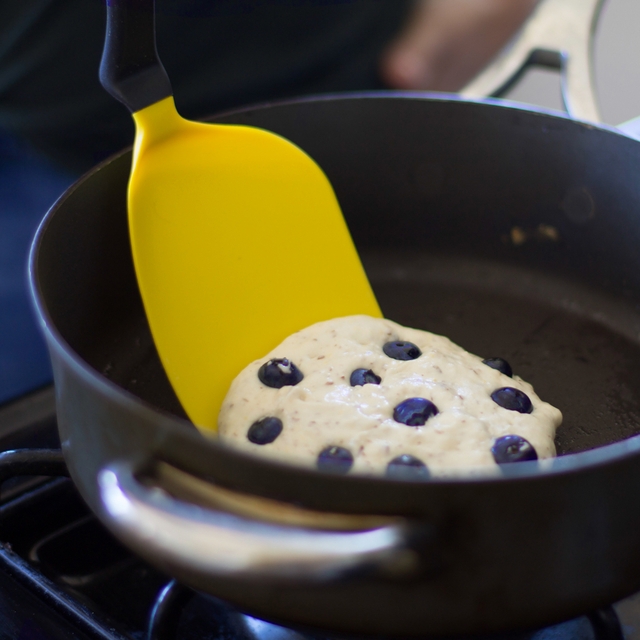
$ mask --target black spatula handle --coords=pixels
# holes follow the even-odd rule
[[[113,96],[125,104],[132,113],[140,110],[172,94],[171,84],[156,51],[154,0],[107,0],[107,22],[105,42],[100,69],[100,80],[104,88]]]

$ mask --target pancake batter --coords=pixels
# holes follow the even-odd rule
[[[320,322],[294,334],[261,359],[249,364],[232,383],[219,415],[219,437],[245,450],[338,473],[374,473],[402,479],[424,479],[430,476],[457,475],[468,470],[555,456],[554,435],[563,418],[559,410],[541,400],[527,382],[512,374],[509,364],[500,358],[481,359],[443,337],[424,331],[407,328],[388,320],[360,315]]]

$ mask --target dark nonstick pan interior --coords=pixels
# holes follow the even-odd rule
[[[563,410],[564,421],[557,438],[559,454],[586,450],[640,433],[640,292],[638,267],[640,144],[617,134],[542,114],[456,101],[428,101],[398,97],[374,100],[352,99],[280,105],[237,113],[216,120],[260,126],[281,133],[308,151],[326,171],[335,189],[386,317],[407,325],[443,334],[481,357],[502,356],[511,362],[515,372],[534,385],[539,396]],[[103,168],[92,179],[90,198],[111,209],[108,228],[102,229],[83,210],[83,184],[70,196],[78,201],[75,234],[86,236],[85,241],[65,238],[75,246],[68,265],[78,279],[77,269],[101,263],[96,272],[86,271],[102,291],[99,300],[72,302],[73,291],[61,292],[60,313],[51,307],[52,318],[72,347],[105,376],[150,403],[178,415],[184,415],[163,373],[144,318],[128,252],[124,197],[129,158],[126,154]],[[72,303],[93,307],[73,318],[62,309]],[[97,252],[92,236],[107,254],[104,260]],[[78,255],[78,246],[85,246],[93,255]],[[40,259],[47,260],[46,246]]]

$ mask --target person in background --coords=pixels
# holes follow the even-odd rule
[[[536,5],[535,0],[156,0],[157,48],[173,85],[177,108],[185,118],[200,119],[213,113],[252,103],[318,93],[386,89],[457,91],[476,75],[511,38]],[[134,130],[130,113],[99,86],[98,73],[105,28],[105,0],[0,0],[0,404],[51,381],[48,359],[29,306],[24,274],[28,245],[39,220],[58,195],[81,174],[111,154],[132,143]]]

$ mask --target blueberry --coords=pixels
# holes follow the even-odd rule
[[[341,474],[345,474],[349,471],[353,464],[353,457],[349,450],[338,446],[329,446],[322,450],[319,455],[317,461],[317,468],[322,471],[326,471]]]
[[[381,381],[381,378],[375,374],[372,370],[368,370],[361,368],[353,371],[350,377],[350,386],[361,386],[367,384],[374,384],[379,385]]]
[[[508,362],[502,358],[498,357],[493,357],[482,360],[483,364],[497,370],[507,376],[512,377],[513,373],[512,369]]]
[[[516,411],[522,413],[530,413],[534,410],[530,399],[525,393],[517,389],[510,387],[505,387],[496,390],[491,394],[491,398],[500,406],[506,409]]]
[[[432,402],[423,398],[418,397],[416,398],[410,398],[397,405],[394,410],[393,416],[395,421],[411,426],[419,426],[424,425],[429,418],[438,414],[438,410]]]
[[[414,343],[403,341],[392,341],[384,344],[383,349],[384,353],[391,358],[398,360],[407,361],[417,359],[421,354],[420,350]]]
[[[258,372],[258,377],[261,382],[267,386],[278,389],[284,386],[295,386],[302,380],[304,376],[300,370],[286,357],[281,359],[272,359],[261,366]]]
[[[525,439],[520,436],[514,435],[509,435],[497,438],[491,449],[494,459],[497,464],[537,460],[538,456],[533,446]]]
[[[425,464],[419,459],[408,454],[403,454],[390,461],[387,467],[386,474],[389,478],[404,480],[409,480],[428,479],[430,475],[429,471]]]
[[[283,428],[283,424],[281,420],[275,417],[267,417],[253,423],[247,433],[247,438],[253,443],[259,445],[264,445],[273,442],[280,434]]]

